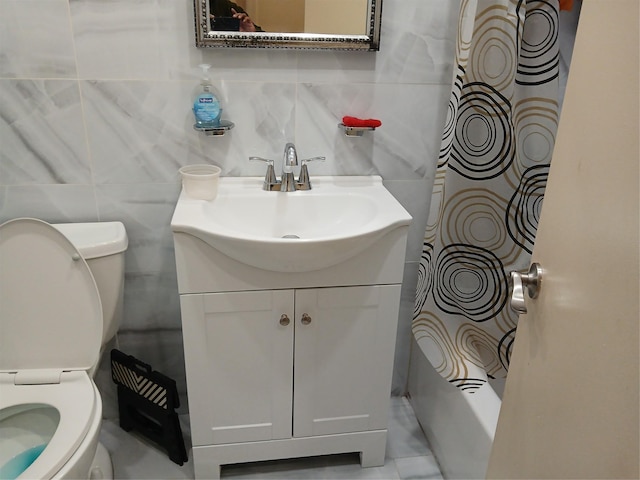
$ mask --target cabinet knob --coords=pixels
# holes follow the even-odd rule
[[[280,325],[284,326],[288,326],[290,324],[290,320],[288,316],[286,314],[282,314],[279,321]]]
[[[311,323],[312,319],[307,313],[303,313],[301,318],[301,322],[303,325],[307,325]]]

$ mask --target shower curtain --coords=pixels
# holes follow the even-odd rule
[[[506,377],[518,318],[508,305],[509,271],[528,269],[558,124],[558,81],[559,59],[558,36],[559,0],[462,0],[459,21],[453,84],[441,146],[421,260],[412,329],[417,343],[437,371],[451,383],[467,393],[474,393],[490,378]]]

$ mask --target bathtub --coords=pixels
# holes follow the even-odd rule
[[[418,345],[414,337],[412,341],[409,378],[408,383],[408,396],[417,418],[439,463],[444,477],[450,479],[484,479],[497,423],[501,402],[502,381],[486,383],[472,394],[465,393],[450,383],[437,373]]]

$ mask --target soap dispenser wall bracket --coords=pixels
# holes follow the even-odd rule
[[[220,120],[218,126],[209,126],[203,127],[196,124],[193,125],[194,130],[202,133],[208,136],[222,136],[228,131],[234,128],[234,123],[227,120]]]
[[[377,127],[359,127],[347,126],[340,122],[338,125],[342,129],[343,129],[346,136],[353,137],[359,137],[363,136],[364,132],[369,131],[375,131]]]

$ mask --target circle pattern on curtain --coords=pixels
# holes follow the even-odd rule
[[[437,371],[451,383],[467,393],[475,393],[489,378],[506,377],[518,318],[508,305],[509,271],[527,269],[534,243],[558,125],[559,0],[464,0],[462,4],[459,20],[454,79],[442,140],[419,272],[412,329],[418,345]]]

